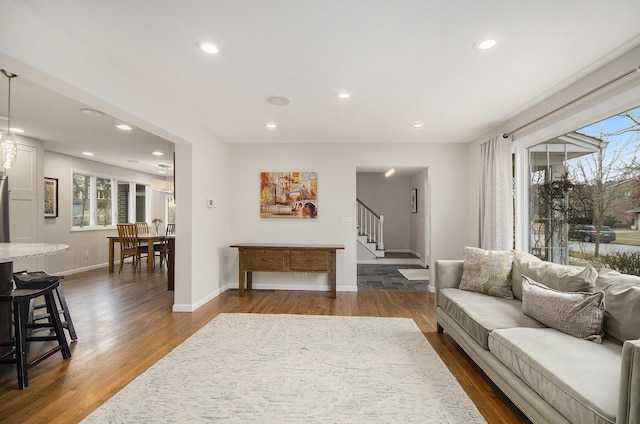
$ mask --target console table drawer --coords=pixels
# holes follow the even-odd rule
[[[302,271],[330,271],[330,255],[328,251],[304,251],[292,250],[290,256],[290,264],[291,270]]]
[[[279,250],[247,250],[244,252],[245,256],[245,269],[248,271],[281,271],[285,270],[285,253],[289,253],[287,251]]]

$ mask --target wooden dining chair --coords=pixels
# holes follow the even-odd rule
[[[135,225],[137,226],[138,234],[149,234],[149,227],[147,222],[136,222]]]
[[[168,241],[165,239],[154,243],[154,255],[160,257],[160,266],[162,266],[163,262],[167,263],[169,250],[168,245]],[[166,225],[165,235],[175,235],[175,224],[170,223]]]
[[[147,255],[147,260],[149,260],[148,255],[148,247],[144,245],[140,245],[138,238],[138,228],[137,224],[118,224],[117,226],[119,238],[121,255],[119,273],[121,272],[124,262],[127,257],[133,257],[133,267],[137,270],[142,257]]]

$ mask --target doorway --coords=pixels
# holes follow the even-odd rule
[[[429,236],[430,196],[429,167],[390,166],[374,167],[357,167],[356,174],[356,194],[358,203],[363,203],[377,214],[383,216],[383,232],[384,248],[382,252],[372,252],[371,243],[366,243],[368,237],[358,236],[357,277],[358,290],[394,290],[423,291],[428,289],[429,280],[428,271],[430,256]],[[377,249],[377,245],[373,243],[373,249]]]

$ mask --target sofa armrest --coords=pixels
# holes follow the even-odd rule
[[[435,305],[437,308],[438,302],[439,290],[445,288],[458,288],[461,280],[463,268],[463,260],[435,260],[435,267],[434,284],[435,292]]]
[[[618,402],[618,411],[616,424],[640,424],[640,340],[631,340],[624,342],[622,354],[621,369],[620,390]]]

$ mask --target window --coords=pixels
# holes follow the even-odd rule
[[[585,253],[598,257],[603,249],[604,254],[612,248],[624,250],[628,244],[640,245],[640,238],[635,230],[640,208],[640,199],[633,194],[640,191],[640,178],[637,158],[640,151],[640,107],[638,107],[574,131],[529,147],[523,151],[529,180],[526,189],[528,193],[527,223],[522,229],[529,251],[545,260],[561,263],[572,263],[573,259]],[[588,234],[580,230],[588,226],[594,229]],[[607,244],[606,248],[601,248],[600,243]]]
[[[115,223],[137,222],[148,221],[147,213],[148,209],[148,186],[140,183],[121,181],[111,178],[73,171],[72,220],[72,229],[79,229],[112,228]]]

